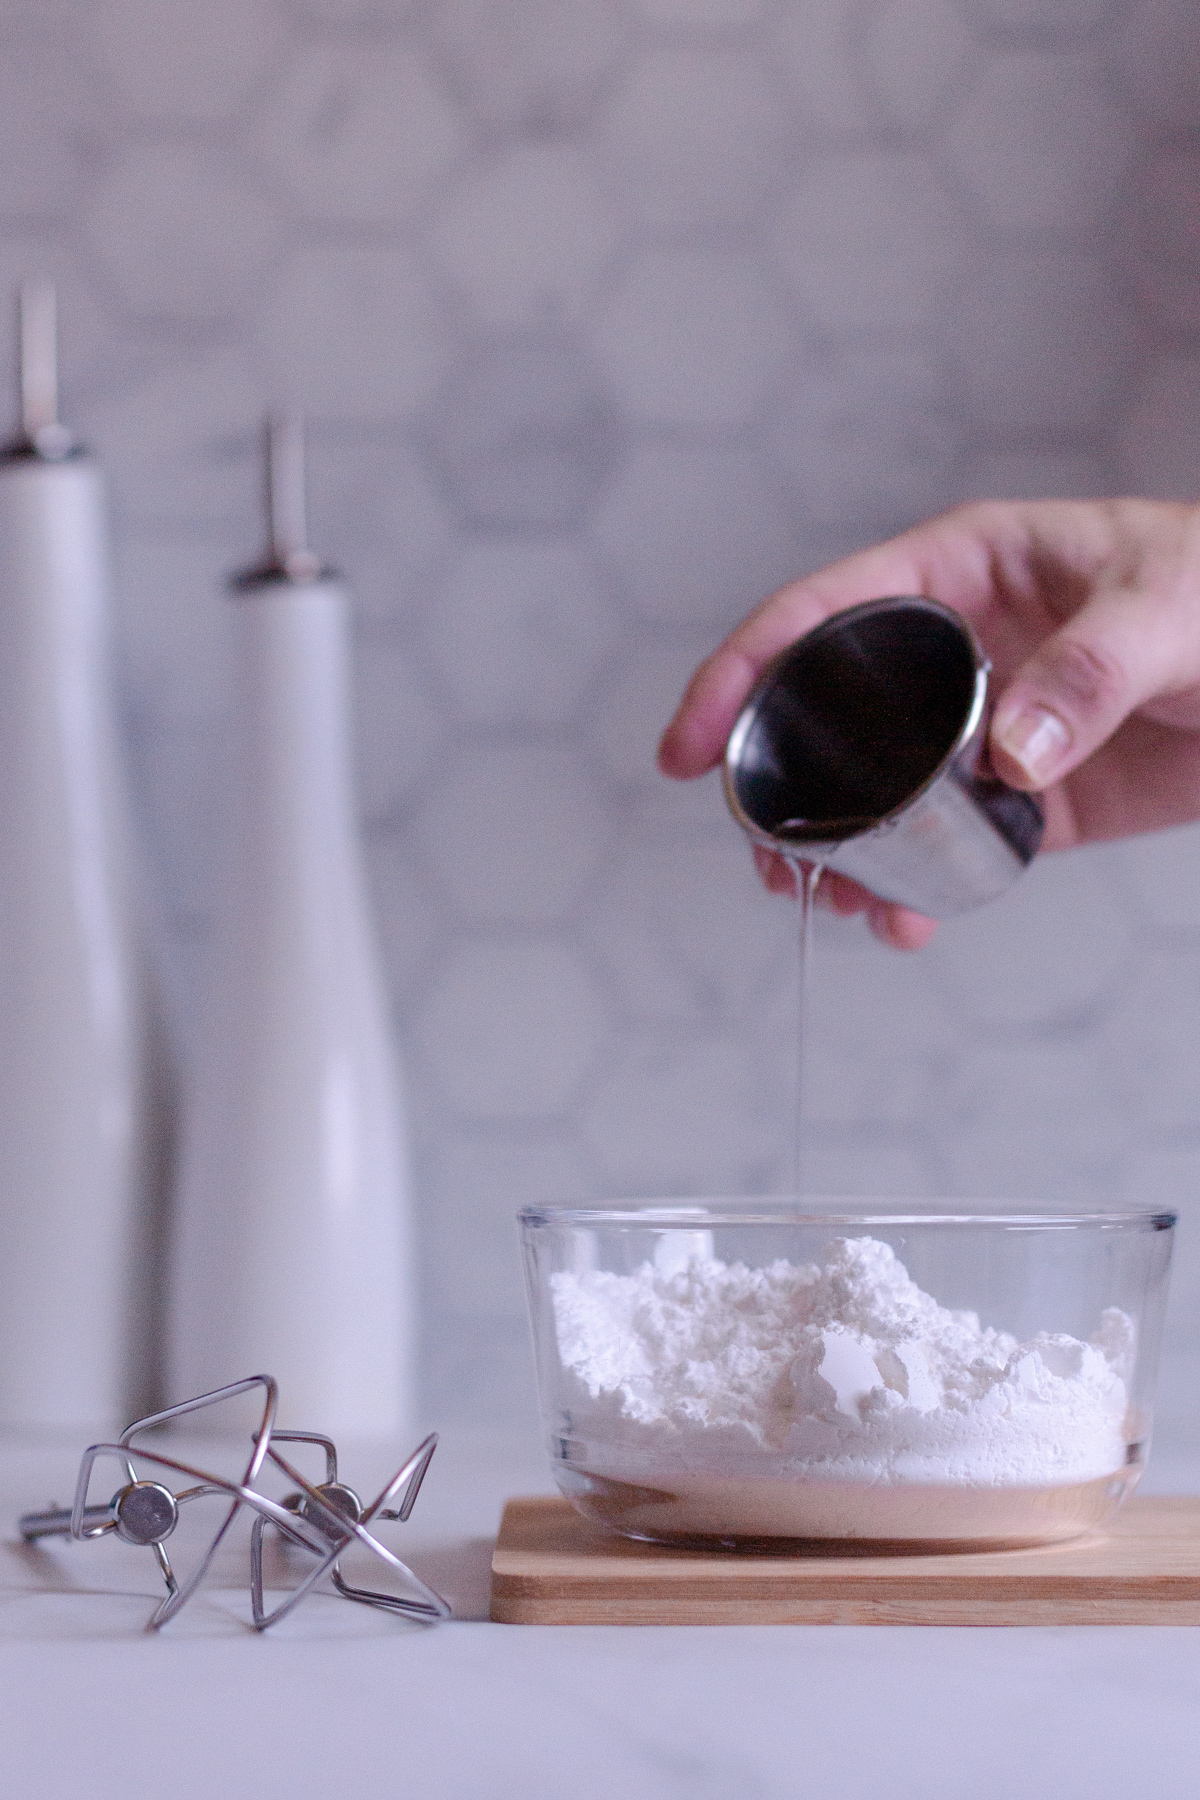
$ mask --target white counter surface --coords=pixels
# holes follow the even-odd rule
[[[27,1800],[110,1800],[150,1791],[176,1800],[391,1795],[433,1800],[822,1800],[1116,1800],[1193,1800],[1200,1786],[1200,1629],[513,1628],[486,1622],[488,1542],[506,1494],[550,1490],[535,1446],[478,1434],[447,1432],[411,1523],[380,1532],[455,1604],[454,1622],[418,1629],[323,1593],[310,1596],[287,1621],[262,1637],[250,1631],[240,1543],[214,1568],[208,1586],[160,1636],[144,1633],[156,1578],[150,1554],[116,1544],[21,1548],[13,1528],[18,1511],[70,1495],[80,1444],[0,1442],[3,1574],[0,1578],[0,1792]],[[1161,1492],[1200,1491],[1200,1463],[1157,1466],[1148,1485]],[[387,1458],[344,1459],[343,1476],[367,1489]]]

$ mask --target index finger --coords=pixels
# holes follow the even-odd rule
[[[702,775],[719,761],[737,715],[767,661],[830,615],[868,599],[892,595],[930,593],[936,585],[952,605],[960,595],[946,592],[947,528],[943,519],[852,556],[782,588],[763,601],[696,670],[660,743],[658,758],[663,773],[681,779]]]

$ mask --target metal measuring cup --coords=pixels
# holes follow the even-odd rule
[[[1037,852],[1045,825],[1037,799],[1006,786],[991,770],[986,754],[989,663],[968,624],[950,608],[922,597],[876,599],[835,614],[783,651],[766,667],[734,726],[725,755],[724,786],[730,809],[754,842],[796,861],[825,865],[852,878],[878,896],[937,919],[957,915],[1000,895],[1020,874]]]

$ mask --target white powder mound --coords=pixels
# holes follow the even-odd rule
[[[1126,1465],[1126,1387],[1135,1336],[1130,1318],[1109,1308],[1090,1341],[1044,1332],[1025,1342],[981,1324],[974,1313],[948,1310],[916,1286],[888,1244],[869,1238],[837,1239],[826,1248],[823,1266],[779,1263],[758,1270],[699,1256],[675,1272],[645,1265],[629,1276],[594,1271],[556,1274],[551,1283],[560,1355],[580,1385],[572,1426],[610,1474],[636,1480],[673,1471],[879,1485],[918,1483],[1030,1488],[1093,1481]]]

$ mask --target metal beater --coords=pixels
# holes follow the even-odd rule
[[[116,1442],[91,1444],[83,1453],[72,1507],[27,1512],[17,1526],[25,1543],[57,1535],[88,1542],[114,1533],[125,1543],[153,1549],[168,1592],[147,1623],[155,1631],[173,1619],[198,1588],[243,1505],[252,1511],[250,1588],[254,1628],[263,1631],[290,1612],[327,1572],[341,1596],[425,1623],[450,1617],[450,1606],[367,1529],[374,1520],[408,1520],[438,1440],[430,1433],[368,1506],[339,1477],[334,1441],[320,1434],[276,1431],[278,1389],[273,1377],[257,1374],[131,1423]],[[263,1391],[263,1413],[252,1438],[252,1451],[240,1479],[231,1480],[135,1442],[142,1433],[256,1390]],[[180,1582],[164,1546],[179,1522],[181,1508],[200,1497],[226,1495],[231,1505],[191,1574]],[[297,1587],[270,1612],[266,1611],[263,1581],[263,1535],[268,1524],[277,1529],[287,1545],[311,1554],[316,1560]],[[406,1596],[350,1586],[341,1573],[340,1556],[355,1543],[361,1543],[401,1577],[411,1590]],[[325,1480],[317,1486],[309,1482],[275,1447],[279,1442],[312,1444],[325,1452]],[[116,1460],[126,1479],[106,1504],[89,1503],[93,1469],[105,1459]],[[268,1459],[295,1483],[297,1491],[277,1502],[255,1486]],[[182,1487],[138,1473],[138,1464],[160,1475],[183,1477],[190,1484]]]

